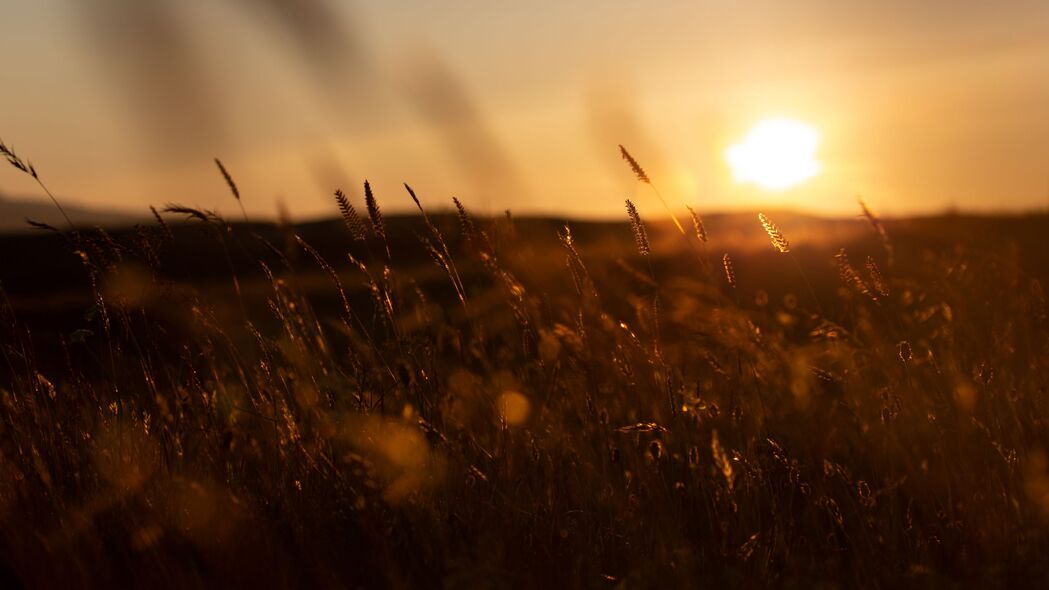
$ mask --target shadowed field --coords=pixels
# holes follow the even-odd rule
[[[131,230],[32,233],[0,238],[0,579],[5,585],[90,586],[548,587],[751,586],[1022,585],[1049,582],[1049,433],[1046,227],[1045,216],[819,219],[770,210],[768,229],[753,214],[709,216],[682,233],[667,220],[613,223],[473,216],[469,211],[383,218],[375,201],[360,213],[343,206],[344,220],[302,225],[236,224],[192,209]]]

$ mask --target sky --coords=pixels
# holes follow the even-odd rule
[[[599,217],[622,216],[624,198],[636,198],[643,214],[662,215],[662,208],[619,158],[618,143],[628,147],[672,206],[711,211],[787,208],[827,215],[854,215],[857,194],[886,215],[1049,208],[1049,1],[710,0],[529,2],[377,0],[37,0],[8,4],[0,29],[0,139],[34,164],[49,187],[66,203],[134,211],[173,202],[238,214],[212,158],[221,158],[240,186],[244,204],[251,215],[274,215],[281,206],[300,219],[336,213],[331,194],[338,187],[357,199],[367,177],[388,212],[413,205],[401,185],[407,181],[432,208],[447,207],[453,195],[478,212],[548,213]],[[758,122],[771,116],[800,120],[818,130],[820,174],[785,190],[770,190],[734,179],[724,153]],[[0,169],[0,195],[40,197],[30,178]]]

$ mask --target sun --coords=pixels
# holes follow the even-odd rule
[[[815,157],[821,136],[813,126],[788,118],[767,118],[756,123],[742,141],[730,147],[725,154],[735,180],[741,183],[751,183],[768,190],[784,190],[820,174],[822,167]]]

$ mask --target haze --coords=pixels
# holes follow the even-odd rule
[[[1049,4],[1041,0],[1006,2],[669,1],[658,3],[615,1],[494,3],[472,0],[359,2],[268,0],[41,0],[7,5],[0,27],[0,47],[7,58],[0,74],[0,137],[33,162],[56,194],[71,204],[136,211],[173,201],[233,213],[237,210],[211,160],[221,156],[240,186],[249,213],[271,216],[282,201],[296,218],[334,214],[331,192],[340,187],[355,196],[367,177],[389,211],[411,205],[400,184],[409,181],[426,203],[446,203],[453,194],[478,211],[619,216],[624,198],[638,195],[642,209],[661,214],[619,159],[617,144],[627,145],[674,206],[690,204],[707,211],[783,207],[830,215],[852,214],[859,193],[887,214],[916,214],[952,208],[977,211],[1042,209],[1049,201]],[[735,181],[723,153],[758,121],[772,116],[801,120],[819,130],[821,174],[786,190],[772,191]],[[0,173],[0,196],[36,196],[31,180],[10,169]]]

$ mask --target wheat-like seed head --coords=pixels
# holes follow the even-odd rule
[[[487,232],[480,226],[458,198],[453,197],[453,201],[456,207],[461,227],[461,230],[466,240],[474,245],[478,248],[480,253],[484,256],[492,257],[495,253],[495,249],[491,240]]]
[[[376,236],[385,240],[386,235],[384,221],[382,214],[373,193],[369,182],[365,179],[364,186],[366,207]]]
[[[872,285],[875,291],[882,297],[888,297],[890,293],[888,285],[878,266],[872,257],[868,256],[866,262],[866,267],[871,280]]]
[[[856,290],[874,301],[878,301],[878,295],[870,288],[850,262],[845,249],[841,248],[838,253],[834,256],[839,271],[839,275],[844,284]]]
[[[34,166],[29,162],[18,157],[12,149],[0,141],[0,156],[7,160],[10,165],[32,177],[40,187],[47,195],[63,217],[71,229],[76,230],[76,227],[52,192],[48,189],[40,178]]]
[[[472,240],[476,234],[474,223],[472,218],[461,202],[457,197],[451,197],[456,208],[462,232],[467,239]]]
[[[790,246],[788,241],[776,225],[766,216],[762,213],[759,213],[759,220],[770,238],[774,247],[781,253],[790,253]]]
[[[697,237],[701,242],[706,243],[708,239],[706,230],[702,220],[698,214],[694,211],[692,207],[686,206],[691,216],[695,233]]]
[[[646,229],[635,206],[630,199],[626,199],[626,205],[627,211],[631,221],[631,225],[634,235],[637,247],[642,256],[648,256],[651,251]]]
[[[239,190],[231,175],[219,158],[215,158],[214,161],[219,169],[231,192],[235,199],[239,201],[241,198]]]
[[[173,234],[170,228],[166,222],[154,206],[149,206],[150,209],[158,224],[164,233],[169,239],[173,239]]]
[[[30,175],[35,179],[39,179],[36,171],[32,164],[18,157],[13,150],[0,141],[0,154],[7,160],[9,164],[23,172]]]
[[[424,211],[420,201],[417,196],[415,192],[407,183],[403,183],[405,188],[418,209],[425,215],[425,211]]]
[[[175,204],[169,204],[163,210],[164,212],[185,215],[190,218],[196,219],[205,223],[209,223],[213,221],[220,221],[221,219],[214,211],[198,209]]]
[[[334,196],[345,224],[355,240],[362,241],[366,241],[366,229],[363,221],[342,190],[336,190]]]
[[[728,253],[725,253],[722,259],[724,271],[727,283],[730,287],[735,288],[736,286],[736,280],[733,263]]]
[[[626,161],[639,181],[651,185],[651,181],[647,174],[632,155],[628,152],[624,146],[620,144],[619,146],[622,158]]]

